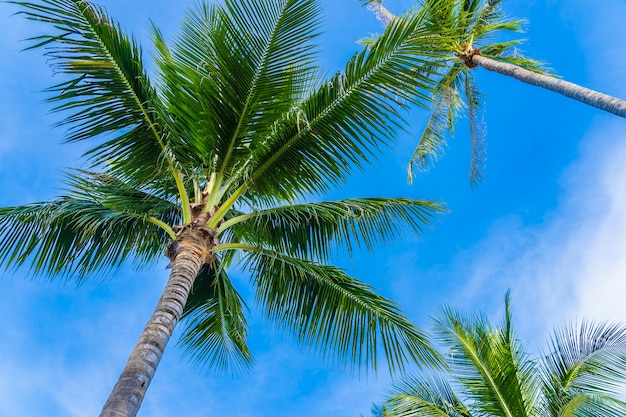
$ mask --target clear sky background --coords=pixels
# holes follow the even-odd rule
[[[423,198],[446,202],[450,211],[419,239],[402,235],[373,254],[359,253],[335,261],[397,302],[418,326],[429,327],[429,316],[445,303],[467,310],[481,309],[496,319],[502,312],[504,293],[511,288],[515,321],[521,337],[538,351],[556,323],[588,317],[626,322],[626,163],[626,121],[557,95],[478,68],[476,75],[486,97],[484,117],[487,130],[487,160],[484,183],[472,190],[468,180],[470,146],[464,122],[432,171],[418,176],[412,186],[406,184],[405,165],[428,115],[422,111],[411,114],[413,135],[403,134],[377,165],[352,178],[348,186],[324,198],[372,196]],[[27,269],[13,274],[0,272],[0,416],[97,416],[154,306],[168,276],[165,257],[161,265],[143,272],[125,268],[105,283],[70,284],[30,279]],[[250,301],[251,344],[257,365],[237,378],[219,378],[194,368],[172,340],[138,415],[146,416],[314,416],[355,417],[369,414],[370,404],[381,400],[390,379],[383,368],[377,377],[337,370],[268,325]],[[0,16],[0,207],[50,199],[59,194],[61,170],[79,164],[80,146],[60,145],[62,130],[50,128],[58,116],[50,115],[41,90],[55,82],[40,51],[20,52],[22,38],[39,33],[41,27],[11,14],[17,9],[2,2]],[[626,99],[626,32],[623,25],[626,8],[625,0],[510,0],[504,5],[508,15],[528,18],[525,53],[546,62],[563,78]],[[354,41],[383,28],[359,3],[351,0],[325,0],[325,33],[320,39],[324,66],[330,74],[339,69],[358,47]],[[150,18],[171,38],[188,1],[100,1],[121,24],[143,41],[146,62],[150,60],[149,23]],[[397,14],[412,5],[409,1],[387,0],[386,5]],[[235,275],[235,283],[250,300],[245,273]]]

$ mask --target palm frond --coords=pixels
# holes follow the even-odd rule
[[[558,410],[558,414],[552,414],[561,417],[595,417],[599,416],[606,417],[623,417],[626,413],[626,403],[607,395],[597,394],[578,394],[567,402],[563,408]]]
[[[480,114],[482,102],[481,94],[476,85],[474,77],[470,72],[466,70],[465,79],[465,89],[466,101],[468,113],[472,155],[470,169],[470,184],[475,185],[482,181],[482,173],[485,161],[485,130],[484,123]]]
[[[183,138],[176,153],[196,166],[205,165],[218,172],[217,185],[234,174],[242,158],[247,158],[251,151],[252,141],[258,142],[268,135],[275,121],[293,106],[294,100],[301,98],[312,76],[314,53],[312,41],[319,25],[319,6],[317,1],[282,0],[269,2],[260,0],[227,1],[223,7],[200,4],[187,14],[180,36],[171,51],[160,48],[160,65],[165,88],[164,93],[172,105],[169,111],[172,116],[173,129]]]
[[[350,252],[356,247],[364,246],[367,250],[375,250],[383,242],[387,243],[394,240],[404,232],[421,234],[424,227],[429,227],[434,214],[443,212],[441,204],[418,200],[371,198],[367,199],[349,199],[330,202],[311,203],[285,206],[256,211],[228,221],[222,227],[231,229],[233,241],[257,246],[265,245],[279,252],[308,259],[318,259],[324,261],[339,247],[345,245]]]
[[[245,303],[232,284],[227,274],[218,261],[211,264],[206,264],[198,274],[184,309],[182,319],[186,321],[186,325],[180,340],[180,345],[185,347],[187,353],[197,363],[203,367],[222,373],[235,373],[249,367],[253,361],[252,355],[246,343],[248,332],[248,327],[245,315]]]
[[[414,169],[427,169],[442,152],[446,141],[446,133],[452,135],[458,116],[464,108],[463,101],[459,95],[460,88],[458,80],[460,73],[465,70],[463,65],[456,63],[451,67],[450,71],[443,76],[437,85],[436,98],[436,103],[432,110],[431,115],[411,157],[408,168],[408,181],[412,182]]]
[[[557,328],[551,340],[551,353],[545,356],[543,362],[546,373],[544,380],[544,389],[550,408],[554,412],[559,412],[581,394],[616,396],[621,395],[626,382],[624,375],[626,371],[626,327],[620,324],[600,323],[585,321],[579,326],[567,325]]]
[[[240,192],[248,191],[251,199],[263,195],[277,195],[288,200],[302,194],[324,192],[331,186],[342,182],[352,169],[360,168],[372,158],[377,150],[391,142],[397,128],[404,124],[400,111],[412,103],[422,106],[430,102],[434,84],[435,69],[427,73],[415,69],[433,65],[430,61],[434,40],[426,38],[423,13],[416,12],[403,19],[394,20],[373,47],[367,48],[353,57],[343,71],[321,85],[296,108],[277,123],[271,136],[259,144],[245,168],[247,179]]]
[[[53,70],[66,76],[66,80],[46,90],[51,93],[50,101],[59,103],[53,110],[70,113],[59,124],[68,126],[66,141],[75,141],[113,136],[105,142],[94,146],[87,153],[93,166],[106,166],[113,174],[142,183],[161,176],[160,169],[172,163],[165,151],[164,134],[159,124],[157,97],[141,64],[141,51],[135,41],[124,34],[118,25],[100,7],[83,0],[43,0],[39,3],[12,2],[24,8],[19,12],[29,19],[44,22],[56,32],[31,38],[32,44],[28,49],[45,47]]]
[[[159,183],[140,188],[135,187],[108,173],[94,172],[77,169],[67,174],[64,182],[67,186],[66,192],[69,197],[93,201],[115,211],[151,216],[155,216],[167,224],[172,225],[180,223],[180,210],[175,202],[177,195],[170,194],[167,187],[155,187]]]
[[[81,280],[89,275],[99,275],[120,266],[125,260],[132,258],[141,266],[145,266],[160,258],[169,238],[166,230],[156,225],[150,218],[156,219],[165,224],[173,224],[180,215],[175,205],[164,200],[139,190],[133,190],[128,186],[105,175],[94,175],[91,179],[70,175],[67,183],[73,186],[67,196],[48,202],[35,203],[16,207],[0,208],[0,264],[5,264],[9,268],[16,268],[30,263],[32,273],[53,277],[75,278]]]
[[[232,245],[247,251],[245,264],[252,272],[259,303],[264,306],[268,317],[282,329],[292,332],[301,343],[320,351],[325,357],[334,359],[338,364],[367,365],[376,370],[380,344],[392,373],[403,370],[410,363],[416,362],[422,365],[435,365],[439,363],[439,357],[423,332],[408,321],[393,302],[373,292],[369,286],[347,275],[340,269],[315,263],[261,248],[241,245]],[[227,249],[228,244],[221,247]]]
[[[413,376],[404,378],[393,384],[389,399],[385,401],[384,406],[389,416],[398,417],[472,417],[471,413],[457,396],[449,382],[443,377],[436,375],[426,375],[421,377]]]
[[[436,322],[438,336],[450,351],[449,363],[456,378],[479,413],[509,417],[529,416],[534,414],[534,399],[538,394],[537,382],[533,378],[535,364],[529,359],[516,339],[511,326],[508,296],[504,324],[494,329],[484,317],[478,316],[474,318],[464,317],[457,312],[448,308],[443,310]]]

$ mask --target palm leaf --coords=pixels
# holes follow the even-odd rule
[[[244,312],[245,304],[233,286],[226,272],[217,261],[210,265],[205,265],[198,275],[184,309],[182,319],[187,322],[179,343],[186,348],[186,352],[200,365],[224,373],[235,373],[250,366],[253,360],[252,355],[246,343],[248,332],[248,327]]]
[[[484,124],[480,114],[480,109],[482,100],[480,91],[478,91],[474,77],[470,72],[466,70],[465,79],[465,90],[467,109],[468,113],[472,153],[470,169],[470,180],[471,184],[475,185],[482,181],[482,172],[485,161],[485,146],[484,139],[485,133]]]
[[[170,224],[178,218],[179,212],[173,204],[149,194],[112,181],[109,177],[96,175],[90,180],[70,175],[67,182],[74,186],[69,195],[50,202],[44,202],[0,209],[0,263],[6,264],[7,268],[16,268],[28,263],[35,274],[81,279],[91,274],[97,275],[118,267],[131,256],[142,267],[153,262],[161,256],[168,240],[167,231],[157,225],[153,219]]]
[[[413,376],[405,378],[393,384],[390,398],[383,404],[389,416],[398,417],[469,417],[473,415],[465,406],[454,392],[452,387],[447,380],[437,375],[431,375],[420,377]]]
[[[561,417],[595,417],[599,416],[606,417],[623,417],[626,413],[626,403],[607,395],[599,394],[580,394],[571,399],[563,408],[558,411],[559,414],[552,414]]]
[[[443,76],[437,86],[436,99],[436,103],[432,110],[431,115],[424,129],[416,147],[411,157],[408,168],[408,181],[412,182],[414,169],[427,169],[442,152],[446,141],[446,133],[453,134],[455,124],[456,120],[463,109],[463,101],[459,95],[460,87],[458,83],[459,74],[466,69],[459,63],[455,63],[449,72]]]
[[[50,24],[58,32],[31,38],[32,44],[28,49],[45,47],[53,69],[67,76],[66,80],[48,89],[52,95],[48,100],[59,103],[53,110],[69,113],[60,124],[69,126],[66,136],[67,142],[98,138],[108,135],[112,137],[105,142],[92,147],[87,153],[93,166],[107,166],[113,174],[142,183],[159,176],[162,165],[158,161],[172,163],[166,152],[165,136],[159,124],[157,97],[141,64],[141,51],[134,40],[123,34],[119,26],[99,7],[83,0],[42,0],[39,4],[26,2],[12,2],[23,7],[22,14],[29,19]]]
[[[241,160],[248,158],[253,142],[261,142],[284,112],[292,108],[294,100],[301,97],[311,77],[312,61],[315,56],[311,41],[319,24],[318,1],[281,0],[277,1],[246,0],[237,2],[227,1],[224,8],[199,5],[187,14],[180,36],[171,51],[160,46],[160,62],[165,94],[172,106],[169,111],[173,116],[173,128],[184,138],[177,150],[178,159],[188,161],[197,166],[204,165],[217,172],[216,188],[239,169]]]
[[[233,241],[257,246],[264,245],[282,253],[304,258],[326,260],[338,246],[346,245],[350,252],[356,247],[363,246],[369,250],[373,250],[383,242],[387,243],[394,240],[404,232],[422,233],[424,227],[430,226],[433,215],[443,211],[442,206],[436,203],[416,200],[372,198],[368,199],[349,199],[332,202],[311,203],[285,206],[256,211],[227,221],[222,227],[231,229]]]
[[[623,325],[606,323],[597,323],[585,321],[578,328],[573,325],[563,326],[556,329],[551,342],[552,352],[544,358],[544,365],[546,372],[544,383],[545,394],[548,399],[550,409],[555,413],[571,407],[580,395],[593,395],[616,396],[621,395],[624,385],[624,373],[626,373],[626,329]]]
[[[317,193],[327,191],[331,185],[341,183],[353,168],[360,168],[383,146],[387,146],[395,135],[396,129],[404,124],[400,111],[410,104],[423,106],[431,100],[430,93],[434,87],[434,70],[428,73],[414,69],[432,65],[429,60],[434,40],[426,40],[423,13],[416,12],[403,19],[394,20],[373,47],[367,48],[353,57],[343,71],[321,85],[280,121],[275,126],[271,136],[258,144],[241,174],[247,180],[239,189],[238,194],[246,193],[253,204],[262,196],[275,195],[287,200],[306,193]]]
[[[499,328],[492,328],[484,317],[479,316],[474,318],[464,317],[450,308],[444,309],[436,321],[438,337],[451,350],[450,365],[454,374],[479,413],[509,417],[520,417],[534,414],[534,399],[538,394],[537,382],[533,379],[534,363],[530,361],[516,339],[511,326],[511,319],[508,299],[507,295],[505,320]]]
[[[391,372],[402,371],[409,362],[416,362],[422,364],[438,364],[439,356],[433,349],[423,332],[408,321],[393,302],[374,293],[369,286],[347,275],[340,269],[315,263],[261,248],[234,244],[230,246],[226,243],[219,250],[239,248],[247,251],[245,265],[251,270],[257,289],[257,300],[263,305],[269,318],[281,328],[294,333],[297,339],[306,346],[319,349],[325,357],[332,358],[341,364],[368,365],[376,370],[378,358],[378,347],[381,343]]]

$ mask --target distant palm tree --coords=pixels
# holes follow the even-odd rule
[[[409,180],[411,182],[414,168],[428,166],[433,158],[437,156],[445,142],[446,132],[453,132],[458,115],[466,110],[469,117],[472,146],[471,181],[476,182],[481,179],[481,168],[484,160],[483,138],[484,130],[481,125],[480,116],[481,94],[477,87],[475,79],[470,70],[479,67],[515,78],[521,81],[550,90],[622,117],[626,117],[626,101],[544,74],[540,62],[523,57],[515,48],[523,40],[517,39],[494,43],[495,35],[501,31],[521,32],[523,20],[507,18],[501,11],[502,0],[449,0],[444,2],[424,0],[420,3],[422,9],[428,13],[428,25],[431,38],[438,33],[444,33],[453,40],[447,43],[438,43],[445,48],[439,51],[440,61],[447,61],[448,68],[440,79],[432,113],[409,163]],[[381,0],[366,0],[367,6],[386,27],[396,16],[384,7]]]
[[[140,47],[99,6],[83,0],[41,0],[37,2],[16,2],[25,18],[45,23],[51,32],[33,38],[31,48],[43,48],[61,82],[48,90],[56,111],[63,113],[68,142],[89,141],[86,166],[67,175],[65,195],[56,200],[0,209],[0,262],[11,269],[29,264],[34,273],[79,280],[113,270],[130,259],[142,267],[157,261],[166,247],[173,268],[161,298],[102,412],[102,416],[135,416],[178,320],[188,318],[182,340],[198,360],[220,370],[245,367],[253,359],[246,343],[248,330],[243,300],[228,276],[233,264],[249,272],[257,299],[271,321],[294,334],[298,341],[343,364],[375,366],[382,349],[393,373],[409,362],[437,363],[438,357],[422,331],[409,322],[394,303],[374,293],[369,286],[326,263],[337,249],[378,248],[404,231],[419,233],[442,208],[439,204],[416,200],[371,198],[312,203],[302,202],[344,183],[353,169],[365,166],[394,137],[404,109],[412,105],[424,106],[435,88],[427,67],[418,78],[413,73],[433,43],[425,44],[425,14],[419,11],[389,25],[389,29],[373,46],[354,55],[343,71],[328,79],[320,77],[312,41],[318,31],[320,6],[316,0],[226,0],[223,5],[199,4],[187,13],[179,36],[170,48],[155,27],[156,84],[145,73]]]
[[[449,365],[449,371],[407,378],[396,384],[388,401],[372,410],[375,416],[398,417],[425,417],[430,416],[469,417],[473,416],[510,417],[622,417],[626,415],[626,403],[618,398],[626,384],[626,326],[585,321],[579,326],[567,325],[557,328],[552,337],[549,354],[536,359],[530,356],[515,334],[511,319],[510,301],[507,293],[504,320],[498,325],[493,327],[483,315],[465,316],[450,308],[445,308],[436,319],[435,331]]]

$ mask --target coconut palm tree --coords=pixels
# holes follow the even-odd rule
[[[448,371],[405,378],[394,386],[391,398],[375,410],[375,415],[393,417],[430,416],[555,417],[588,417],[597,416],[616,417],[626,415],[626,403],[619,399],[626,382],[626,327],[622,325],[584,321],[579,325],[563,325],[555,330],[551,339],[549,354],[536,358],[529,355],[515,333],[511,318],[509,294],[506,295],[504,320],[494,327],[483,315],[466,316],[450,308],[445,308],[435,320],[435,332],[450,366]]]
[[[621,117],[626,117],[626,101],[556,78],[545,73],[540,62],[522,56],[516,48],[523,40],[519,39],[495,42],[500,31],[521,32],[523,20],[507,18],[501,10],[502,0],[449,0],[443,3],[423,0],[420,5],[429,14],[428,23],[431,34],[442,33],[452,34],[450,43],[438,43],[446,48],[440,51],[440,58],[447,62],[448,68],[439,82],[435,103],[430,117],[409,163],[409,180],[410,182],[415,168],[426,168],[439,153],[445,141],[447,132],[452,133],[458,116],[467,111],[472,145],[472,158],[469,178],[474,183],[481,180],[481,168],[484,161],[483,135],[484,131],[481,125],[480,109],[482,98],[471,70],[479,67],[515,78],[526,83],[550,90]],[[385,26],[396,17],[384,7],[381,0],[367,0],[367,6]]]
[[[353,56],[344,70],[327,79],[319,74],[313,42],[320,21],[317,0],[230,0],[214,5],[201,3],[187,12],[179,35],[170,46],[156,27],[153,31],[157,65],[153,82],[144,68],[140,46],[101,7],[84,0],[41,0],[37,2],[16,2],[25,18],[45,24],[48,32],[32,39],[29,49],[42,48],[61,81],[47,90],[55,111],[62,113],[67,141],[89,143],[82,168],[67,173],[65,194],[54,200],[0,209],[0,262],[10,269],[30,265],[32,273],[80,281],[110,272],[131,259],[142,268],[157,261],[166,248],[172,272],[160,299],[103,410],[101,416],[135,416],[177,322],[182,318],[188,321],[182,340],[199,361],[217,369],[231,370],[247,366],[252,358],[246,340],[248,331],[243,301],[228,275],[233,267],[248,271],[258,302],[275,325],[292,333],[298,341],[342,365],[376,367],[381,352],[394,373],[410,362],[436,364],[439,358],[422,331],[410,323],[393,302],[374,293],[369,286],[328,263],[337,249],[375,248],[405,231],[419,233],[443,207],[435,203],[405,199],[357,198],[326,202],[306,202],[345,182],[351,171],[369,163],[379,149],[391,143],[396,128],[404,124],[401,114],[410,105],[424,105],[435,88],[430,65],[416,76],[413,69],[426,63],[433,42],[423,43],[425,14],[420,11],[392,23],[376,43]]]

